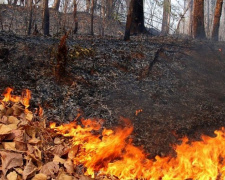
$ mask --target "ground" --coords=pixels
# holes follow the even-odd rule
[[[214,136],[213,131],[224,126],[225,98],[225,53],[225,45],[221,42],[200,41],[188,39],[180,39],[173,37],[157,37],[141,36],[131,37],[131,41],[124,42],[122,38],[90,36],[83,36],[79,35],[68,38],[67,45],[69,50],[66,74],[59,83],[55,78],[56,56],[59,39],[55,38],[39,36],[18,36],[12,33],[0,32],[0,93],[7,87],[13,87],[17,95],[25,88],[32,90],[31,110],[39,105],[43,107],[47,121],[54,121],[64,123],[72,121],[80,112],[84,118],[101,118],[105,120],[104,126],[111,128],[124,125],[121,117],[129,119],[134,127],[133,137],[135,145],[142,146],[151,158],[157,155],[163,156],[174,153],[172,148],[173,144],[178,143],[181,137],[187,136],[192,140],[199,140],[201,134]]]

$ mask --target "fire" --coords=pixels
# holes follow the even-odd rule
[[[188,143],[188,138],[184,138],[181,144],[174,147],[178,156],[174,157],[162,157],[156,156],[154,160],[147,158],[147,155],[141,148],[133,146],[132,141],[129,137],[132,133],[133,127],[118,128],[114,130],[105,129],[101,129],[97,121],[88,119],[82,121],[82,125],[77,125],[76,122],[69,124],[58,126],[51,126],[60,134],[72,137],[74,147],[78,147],[74,161],[75,166],[82,165],[87,168],[86,175],[90,175],[94,178],[97,175],[106,174],[115,176],[121,179],[151,179],[156,180],[160,179],[167,180],[175,179],[179,180],[188,179],[195,179],[202,180],[225,179],[225,150],[224,152],[225,144],[225,133],[224,129],[214,132],[217,136],[214,138],[202,136],[202,141]],[[96,135],[96,130],[100,134]]]
[[[22,95],[23,96],[19,96],[13,95],[11,94],[13,90],[14,89],[7,87],[9,88],[6,88],[3,94],[4,97],[2,101],[4,102],[8,102],[9,101],[17,103],[20,102],[25,106],[25,112],[28,112],[27,108],[29,107],[29,102],[31,98],[31,94],[30,90],[27,89],[23,90]]]

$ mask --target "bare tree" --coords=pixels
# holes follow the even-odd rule
[[[215,11],[214,18],[213,26],[212,35],[212,39],[218,41],[219,37],[219,33],[220,21],[221,14],[222,12],[223,0],[217,0]]]
[[[48,0],[44,0],[43,6],[44,4],[43,11],[43,31],[44,35],[47,35],[48,37],[49,33],[49,11],[48,4]]]
[[[171,6],[171,0],[164,0],[163,9],[163,17],[162,24],[161,35],[165,35],[169,34],[170,26],[170,22]]]
[[[54,0],[53,9],[57,11],[59,10],[60,4],[60,0]]]
[[[95,0],[92,0],[91,5],[91,35],[94,35],[94,10],[95,4]]]
[[[113,0],[106,0],[106,16],[109,20],[110,19],[113,17]]]
[[[28,30],[28,35],[32,34],[31,33],[32,24],[33,18],[33,0],[30,0],[29,3],[29,17]]]
[[[124,40],[126,41],[130,40],[130,33],[132,21],[133,13],[134,0],[131,0],[129,7],[129,9],[127,15],[126,26]]]
[[[193,34],[194,38],[198,38],[203,39],[201,38],[206,38],[204,24],[204,0],[194,0],[194,8],[193,25]]]
[[[90,8],[91,0],[86,0],[86,12],[90,12]]]
[[[77,12],[77,4],[76,0],[73,0],[74,11],[73,12],[74,24],[74,28],[73,33],[76,34],[78,30],[78,25]]]

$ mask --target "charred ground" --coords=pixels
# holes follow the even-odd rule
[[[124,42],[122,38],[78,36],[72,38],[68,37],[67,44],[69,49],[67,71],[67,77],[60,82],[56,82],[54,75],[57,47],[60,39],[38,36],[27,37],[1,32],[0,37],[0,91],[3,92],[5,88],[9,86],[14,88],[17,94],[24,88],[30,89],[32,93],[31,109],[36,106],[41,105],[45,111],[45,117],[50,121],[56,121],[60,123],[71,121],[81,112],[85,118],[101,118],[106,120],[104,125],[111,128],[123,124],[119,119],[123,117],[130,119],[134,127],[133,137],[135,145],[142,145],[152,158],[156,155],[162,156],[173,152],[170,144],[179,143],[179,138],[186,135],[194,140],[199,139],[201,134],[207,134],[213,137],[213,131],[225,125],[225,82],[225,47],[222,42],[215,43],[207,41],[183,40],[170,37],[132,37],[131,42]],[[143,111],[136,115],[136,109]]]

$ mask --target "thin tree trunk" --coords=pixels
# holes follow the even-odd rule
[[[193,34],[194,38],[197,38],[202,39],[206,38],[204,24],[204,0],[194,0],[194,9],[193,30]]]
[[[189,13],[190,13],[189,23],[189,27],[187,28],[189,28],[188,32],[189,36],[191,36],[192,38],[193,32],[193,0],[190,0],[190,9]]]
[[[44,4],[42,5],[44,5],[43,14],[43,31],[44,35],[47,35],[48,37],[49,33],[49,11],[48,4],[48,0],[44,0]]]
[[[214,18],[213,26],[212,35],[212,39],[216,41],[220,40],[219,39],[219,31],[220,23],[220,19],[222,12],[223,0],[217,0],[215,11]]]
[[[57,11],[59,10],[60,4],[60,0],[54,0],[54,2],[53,9]]]
[[[78,25],[77,12],[77,4],[76,0],[74,0],[73,5],[74,3],[74,9],[73,13],[74,21],[74,28],[73,33],[76,34],[78,30]]]
[[[86,12],[89,12],[90,11],[90,7],[91,1],[90,0],[86,0]]]
[[[91,35],[94,35],[94,24],[93,26],[94,22],[94,12],[95,0],[92,0],[91,9]]]
[[[124,40],[126,41],[130,40],[130,34],[132,21],[133,11],[134,0],[131,0],[129,7],[129,9],[127,15],[126,27],[125,32]]]
[[[16,6],[18,1],[19,0],[14,0],[13,5]]]
[[[164,0],[163,11],[163,17],[162,24],[161,35],[165,35],[169,34],[170,26],[170,22],[171,6],[171,0]]]
[[[33,18],[33,2],[34,1],[30,0],[29,5],[30,6],[29,11],[29,18],[28,31],[28,35],[32,34],[31,33],[32,24]]]
[[[107,0],[106,3],[107,1],[106,5],[107,9],[106,12],[106,16],[108,19],[112,19],[113,15],[113,0]]]

